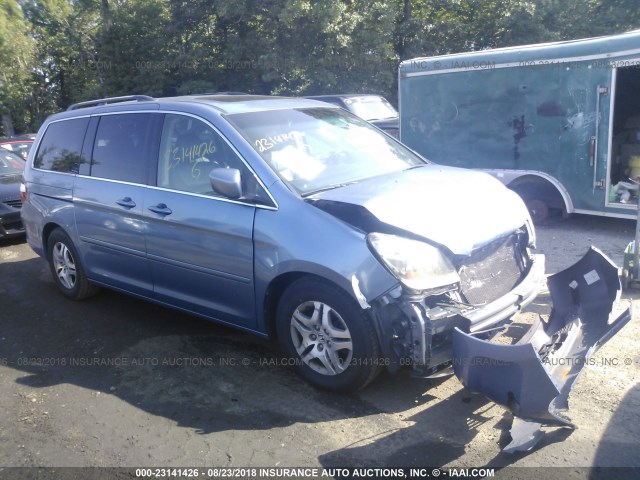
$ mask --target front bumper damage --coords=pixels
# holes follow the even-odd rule
[[[479,338],[472,332],[467,333],[456,327],[453,337],[453,370],[464,386],[471,391],[483,394],[495,402],[509,409],[515,415],[511,430],[512,442],[503,450],[510,452],[530,450],[542,437],[541,425],[573,428],[573,423],[561,413],[567,410],[569,394],[580,373],[596,350],[620,330],[631,318],[631,306],[615,319],[612,310],[622,291],[617,267],[600,251],[593,247],[573,266],[548,278],[548,285],[553,307],[548,322],[539,318],[515,345],[496,344]]]
[[[441,297],[420,297],[402,293],[401,289],[378,300],[369,311],[373,317],[384,356],[388,361],[388,370],[392,373],[403,367],[410,366],[414,376],[431,378],[454,374],[451,368],[453,336],[456,327],[463,331],[485,338],[489,338],[497,333],[512,316],[526,306],[537,296],[544,281],[545,260],[543,255],[531,255],[531,263],[526,275],[519,284],[506,294],[494,301],[480,307],[455,302],[445,295]]]

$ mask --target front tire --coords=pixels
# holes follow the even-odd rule
[[[281,296],[277,311],[277,332],[280,343],[287,356],[294,360],[295,370],[306,381],[317,387],[333,391],[346,392],[361,389],[373,380],[379,372],[380,355],[377,337],[368,317],[355,301],[337,287],[315,279],[303,278],[290,285]]]
[[[67,234],[62,230],[58,228],[53,231],[47,239],[49,265],[56,285],[61,292],[66,296],[74,300],[80,300],[92,296],[97,292],[98,288],[89,282],[86,276],[78,254],[73,243]]]

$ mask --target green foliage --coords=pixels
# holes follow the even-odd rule
[[[102,24],[96,35],[95,50],[100,70],[96,70],[99,91],[93,97],[117,96],[134,93],[160,96],[166,93],[167,86],[172,82],[172,43],[167,43],[168,35],[173,35],[170,11],[166,3],[160,0],[135,0],[127,2],[101,2],[109,7],[101,9]],[[186,29],[190,28],[188,24],[183,23]],[[77,98],[77,102],[88,98]]]
[[[13,133],[13,128],[21,129],[25,127],[24,120],[11,122],[11,114],[16,113],[20,118],[25,115],[23,100],[29,97],[29,77],[32,66],[33,43],[28,33],[29,29],[18,3],[14,0],[0,0],[0,113],[3,117],[2,134],[5,135]]]
[[[296,95],[330,93],[381,93],[396,102],[397,66],[401,60],[414,57],[618,33],[640,27],[640,10],[636,0],[241,0],[234,1],[184,0],[0,0],[0,114],[11,116],[17,131],[35,131],[47,114],[66,108],[68,104],[93,98],[139,93],[157,96],[222,91],[243,91],[262,94]]]

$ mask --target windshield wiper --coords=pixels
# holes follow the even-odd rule
[[[396,119],[399,117],[397,116],[391,116],[387,117],[375,118],[367,120],[368,122],[384,120]]]
[[[353,181],[336,184],[332,185],[308,192],[305,193],[301,195],[304,198],[326,191],[327,191],[343,187],[348,185],[355,184],[359,182],[359,180],[355,181]]]
[[[419,164],[411,166],[403,170],[404,171],[406,171],[414,169],[423,167],[427,165],[427,163],[423,163],[425,164]]]

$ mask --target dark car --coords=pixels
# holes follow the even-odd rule
[[[5,137],[0,139],[0,147],[4,148],[4,149],[19,155],[25,160],[27,159],[29,151],[32,145],[35,138],[35,134],[24,134],[9,137]]]
[[[25,165],[25,161],[17,155],[6,150],[0,149],[0,239],[22,235],[24,234],[24,229],[20,215],[21,204],[20,191],[20,186]]]
[[[305,98],[313,99],[322,101],[336,105],[350,112],[367,121],[395,138],[399,138],[399,117],[398,113],[392,105],[382,96],[366,94],[347,94],[343,95],[331,95],[309,96]]]

